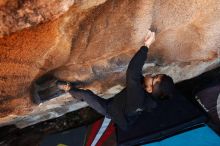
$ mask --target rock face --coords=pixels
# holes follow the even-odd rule
[[[144,36],[149,28],[156,30],[156,41],[149,50],[149,57],[144,69],[144,73],[166,73],[172,76],[176,82],[178,81],[193,77],[212,68],[220,65],[219,57],[220,37],[220,2],[217,0],[193,0],[187,1],[175,0],[141,0],[137,1],[125,0],[101,0],[91,1],[83,0],[75,1],[71,0],[57,1],[29,0],[19,1],[15,0],[11,1],[4,0],[0,2],[0,17],[2,17],[0,25],[0,65],[0,105],[1,125],[12,124],[10,123],[20,122],[20,128],[37,122],[61,115],[72,110],[75,110],[86,105],[77,103],[66,96],[59,97],[60,99],[44,103],[40,106],[33,104],[30,89],[33,82],[38,78],[48,72],[63,80],[72,81],[81,81],[84,88],[88,88],[104,97],[108,97],[120,91],[124,87],[125,72],[130,59],[142,44]]]
[[[37,24],[57,18],[62,14],[68,10],[71,5],[73,5],[74,1],[75,0],[65,0],[61,1],[51,0],[1,0],[0,3],[0,37],[1,37],[6,34],[9,34],[16,31],[33,26],[36,26]]]

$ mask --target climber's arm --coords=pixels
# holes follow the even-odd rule
[[[147,58],[148,49],[150,46],[155,40],[155,33],[150,31],[149,30],[145,38],[144,46],[142,46],[139,50],[134,56],[131,60],[128,66],[127,72],[126,75],[126,80],[127,86],[130,86],[130,84],[141,84],[140,79],[141,81],[142,75],[142,70],[144,63]]]
[[[146,46],[142,46],[140,49],[134,56],[131,60],[128,66],[127,72],[126,75],[126,79],[127,85],[131,85],[129,84],[135,82],[140,83],[140,81],[142,77],[142,68],[147,57],[148,48]]]

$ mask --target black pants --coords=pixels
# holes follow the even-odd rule
[[[108,118],[110,118],[109,114],[107,112],[107,108],[108,104],[113,100],[111,99],[105,99],[100,97],[96,95],[91,91],[89,90],[74,89],[73,88],[70,92],[71,95],[75,98],[79,100],[82,100],[87,102],[89,106],[95,110],[99,113],[107,117]]]

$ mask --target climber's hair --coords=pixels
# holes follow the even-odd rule
[[[161,74],[159,75],[160,81],[161,82],[157,82],[154,86],[152,94],[156,97],[161,99],[166,98],[168,98],[173,97],[175,90],[175,86],[173,80],[170,76],[164,74]]]

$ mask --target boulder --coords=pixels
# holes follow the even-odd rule
[[[125,0],[101,0],[91,1],[87,0],[75,1],[68,0],[62,1],[44,1],[38,0],[33,3],[29,0],[25,1],[18,1],[14,0],[15,4],[6,0],[0,3],[0,15],[2,12],[10,23],[1,19],[0,30],[2,38],[0,38],[0,103],[1,114],[0,125],[16,124],[20,127],[24,127],[45,120],[56,117],[85,106],[85,103],[76,101],[67,94],[38,105],[33,103],[33,98],[30,93],[32,84],[41,76],[48,73],[53,75],[59,79],[69,81],[79,81],[82,83],[81,87],[89,89],[98,94],[104,98],[109,98],[121,90],[125,85],[125,74],[127,66],[131,58],[143,43],[144,37],[148,29],[156,30],[156,41],[149,50],[148,58],[143,70],[143,74],[154,73],[165,73],[171,75],[176,82],[186,79],[191,78],[220,65],[219,53],[220,41],[220,20],[218,19],[220,15],[220,2],[217,0],[188,0],[190,1],[172,0],[141,0],[137,1]],[[22,12],[20,17],[19,9]]]

